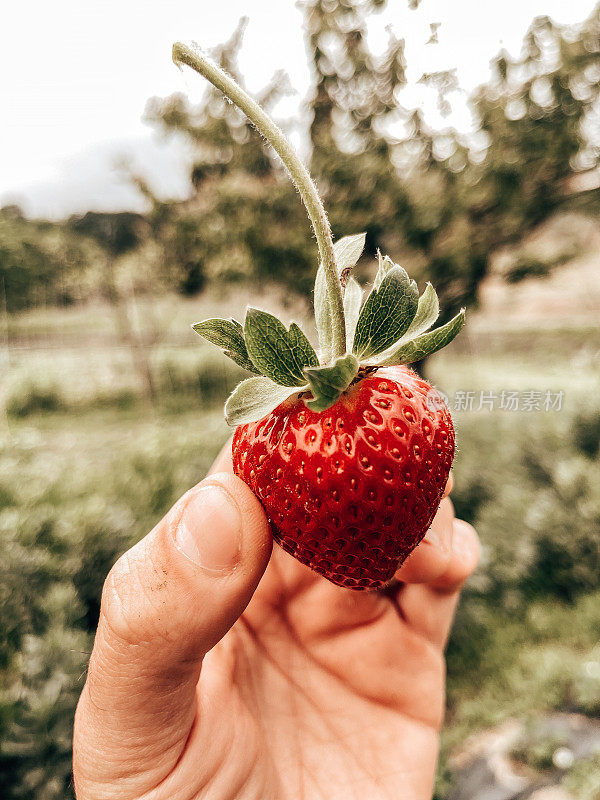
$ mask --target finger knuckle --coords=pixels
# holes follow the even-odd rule
[[[152,563],[143,552],[143,548],[138,545],[121,556],[110,570],[103,588],[101,604],[101,614],[113,635],[126,644],[139,644],[157,637],[156,622],[157,601],[155,597],[160,588],[160,579]]]
[[[129,553],[125,553],[118,560],[111,569],[107,577],[102,591],[101,608],[101,614],[111,631],[120,639],[129,643],[134,637],[133,624],[137,616],[134,606],[134,593],[132,587],[133,580],[131,560]]]

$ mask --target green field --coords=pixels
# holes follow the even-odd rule
[[[203,477],[228,434],[219,404],[240,373],[186,332],[188,323],[203,314],[186,303],[173,310],[160,344],[149,353],[158,393],[154,405],[145,400],[129,351],[116,343],[101,310],[35,314],[11,318],[7,347],[2,352],[4,409],[0,422],[0,630],[0,797],[56,800],[70,797],[70,735],[74,705],[83,684],[104,576],[119,554],[146,533],[180,494]],[[455,464],[457,512],[476,525],[483,541],[483,561],[465,593],[448,654],[448,711],[437,797],[446,798],[452,779],[451,753],[471,735],[514,715],[527,719],[552,708],[600,717],[600,684],[589,664],[600,664],[600,470],[599,455],[600,329],[470,333],[426,366],[430,377],[454,402],[459,392],[473,392],[474,410],[455,412],[459,448]],[[561,410],[500,411],[501,391],[526,392],[564,392]],[[577,767],[570,780],[593,785],[599,764],[592,762]],[[494,394],[494,409],[477,411],[481,391]]]

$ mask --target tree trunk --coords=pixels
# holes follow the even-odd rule
[[[114,273],[114,265],[112,259],[107,258],[104,273],[104,294],[113,311],[117,336],[120,342],[129,348],[132,358],[133,367],[139,378],[145,398],[153,407],[156,401],[157,393],[152,370],[145,345],[140,334],[131,323],[127,307],[126,299],[122,297],[115,280]]]

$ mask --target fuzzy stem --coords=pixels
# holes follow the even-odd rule
[[[173,48],[173,60],[177,65],[186,64],[208,80],[239,108],[243,111],[257,129],[271,145],[283,162],[299,192],[307,210],[317,240],[321,261],[324,267],[332,324],[332,361],[346,352],[342,290],[336,266],[330,227],[326,213],[315,186],[307,170],[282,132],[258,104],[226,73],[202,54],[181,43],[174,43]]]

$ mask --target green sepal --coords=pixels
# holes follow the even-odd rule
[[[366,238],[366,232],[343,237],[334,243],[333,247],[337,269],[343,286],[345,285],[347,276],[349,272],[357,263],[364,249]]]
[[[235,388],[225,404],[225,418],[228,424],[233,427],[243,424],[256,421],[267,415],[288,398],[308,388],[307,384],[303,387],[286,387],[275,383],[265,376],[259,376],[246,379]]]
[[[191,326],[197,333],[211,343],[218,347],[237,364],[250,372],[259,373],[259,371],[252,362],[249,356],[244,339],[244,333],[241,324],[233,319],[212,318],[202,321]]]
[[[356,327],[360,313],[363,295],[363,291],[358,283],[354,278],[350,277],[345,288],[344,296],[343,300],[346,332],[346,351],[351,353],[353,344]]]
[[[249,356],[257,371],[278,384],[285,386],[301,386],[307,383],[302,371],[306,367],[318,366],[319,362],[313,347],[299,327],[293,322],[287,330],[282,322],[272,315],[259,309],[247,308],[244,330],[246,346]]]
[[[329,360],[331,353],[332,336],[331,319],[331,311],[328,300],[324,268],[321,263],[318,269],[315,282],[314,295],[315,318],[319,339],[319,344],[323,360]],[[362,233],[341,238],[334,245],[334,253],[337,269],[343,286],[345,285],[349,271],[353,268],[358,261],[364,248],[366,234]]]
[[[357,358],[351,353],[336,359],[332,365],[313,368],[305,368],[304,373],[309,384],[314,398],[305,401],[307,407],[314,411],[320,412],[325,410],[334,404],[345,389],[350,385],[357,374],[360,366]]]
[[[415,338],[393,349],[382,358],[373,362],[380,366],[393,366],[411,363],[418,361],[438,351],[451,342],[463,327],[465,319],[465,312],[463,308],[457,315],[446,324]]]
[[[377,253],[378,257],[378,270],[374,282],[374,288],[379,289],[383,280],[395,265],[392,259],[388,256],[383,257],[381,253],[378,249]]]
[[[390,347],[381,353],[374,359],[375,363],[379,363],[385,360],[390,353],[397,350],[401,346],[413,340],[429,329],[439,316],[439,303],[437,294],[430,283],[427,283],[426,287],[418,302],[417,311],[414,318],[406,332]]]
[[[416,314],[418,305],[418,290],[415,282],[411,280],[404,269],[398,265],[394,265],[384,276],[378,288],[374,286],[363,307],[358,320],[353,345],[353,351],[360,359],[372,357],[389,348],[407,331]]]
[[[406,341],[415,338],[425,332],[435,323],[439,316],[439,302],[437,294],[431,283],[427,283],[425,290],[418,300],[418,304],[417,311],[409,327],[401,339]]]

